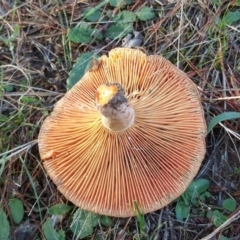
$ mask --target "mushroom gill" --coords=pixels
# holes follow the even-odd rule
[[[126,217],[134,215],[134,201],[143,213],[152,212],[165,206],[182,194],[197,173],[205,154],[205,143],[206,125],[198,91],[194,83],[182,72],[161,56],[147,56],[137,49],[117,48],[110,51],[108,56],[101,56],[98,68],[89,70],[83,77],[56,105],[50,116],[44,122],[39,133],[39,151],[46,171],[65,197],[81,208],[101,214],[119,217]],[[113,109],[119,109],[114,105],[108,104],[120,92],[124,107],[120,109],[121,115],[111,115]]]

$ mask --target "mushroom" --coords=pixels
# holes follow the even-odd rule
[[[62,194],[73,203],[83,209],[104,215],[119,217],[126,217],[134,215],[136,204],[142,213],[148,213],[159,209],[167,205],[183,193],[197,173],[205,154],[205,144],[206,126],[204,118],[204,113],[196,86],[185,74],[161,56],[156,55],[148,56],[139,50],[126,48],[117,48],[110,51],[108,57],[104,55],[98,61],[97,67],[86,72],[80,81],[58,101],[52,113],[46,119],[41,128],[39,136],[39,151],[45,169]]]

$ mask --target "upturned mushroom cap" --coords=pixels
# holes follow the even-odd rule
[[[105,215],[120,217],[127,217],[135,214],[135,201],[142,213],[152,212],[165,206],[182,194],[197,173],[205,154],[205,142],[206,126],[198,91],[194,83],[182,72],[161,56],[147,56],[139,50],[123,48],[117,48],[109,52],[109,56],[102,56],[97,67],[88,71],[83,77],[56,105],[53,111],[43,124],[39,136],[39,150],[45,169],[62,194],[76,205],[86,210]],[[99,94],[106,83],[118,83],[123,89],[127,102],[134,112],[134,121],[123,131],[114,131],[104,126],[101,111],[98,104],[105,106],[109,102],[99,98]],[[112,92],[105,92],[107,98],[111,99],[117,91],[113,87]]]

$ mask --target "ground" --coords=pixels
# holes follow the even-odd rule
[[[96,53],[101,56],[117,46],[138,47],[148,54],[161,54],[188,75],[198,87],[207,123],[213,118],[223,113],[230,113],[213,127],[206,137],[207,152],[201,168],[195,180],[202,179],[207,182],[201,196],[189,196],[197,202],[189,202],[187,217],[176,217],[176,204],[184,204],[184,200],[179,199],[158,211],[141,216],[125,219],[111,218],[109,224],[98,223],[86,239],[187,239],[240,239],[240,127],[240,119],[232,116],[240,110],[240,48],[239,27],[240,19],[239,0],[230,1],[218,0],[202,1],[198,0],[182,1],[165,0],[153,1],[102,1],[26,0],[1,0],[0,5],[0,210],[0,220],[6,228],[5,238],[0,233],[0,238],[7,239],[8,234],[13,239],[51,239],[46,232],[46,223],[49,218],[55,221],[54,228],[49,227],[50,235],[58,239],[77,239],[69,228],[71,224],[74,210],[68,211],[59,218],[52,218],[48,211],[51,206],[62,203],[72,206],[58,191],[44,170],[38,151],[37,139],[39,130],[45,118],[52,110],[54,105],[66,92],[69,73],[79,57],[86,52]],[[21,203],[24,209],[23,216],[16,220],[16,215],[20,216]],[[228,208],[223,202],[230,199],[230,203]],[[28,229],[28,235],[23,235],[25,230]]]

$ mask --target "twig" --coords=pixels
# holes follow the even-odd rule
[[[3,162],[3,161],[15,159],[16,158],[20,156],[18,155],[21,155],[26,152],[32,147],[36,144],[37,144],[37,140],[33,140],[33,141],[27,143],[19,146],[15,148],[0,154],[0,157],[3,157],[3,159],[0,159],[0,164],[4,163]],[[10,154],[10,155],[7,154],[11,153]]]
[[[160,231],[163,230],[159,227],[162,225],[162,219],[163,209],[161,209],[161,211],[159,215],[158,224],[158,229],[156,234],[154,238],[154,240],[160,239],[159,234],[160,236]]]
[[[117,240],[123,239],[122,238],[126,230],[128,225],[129,225],[130,221],[132,218],[133,217],[130,217],[124,227],[121,231],[121,232],[116,239]]]

